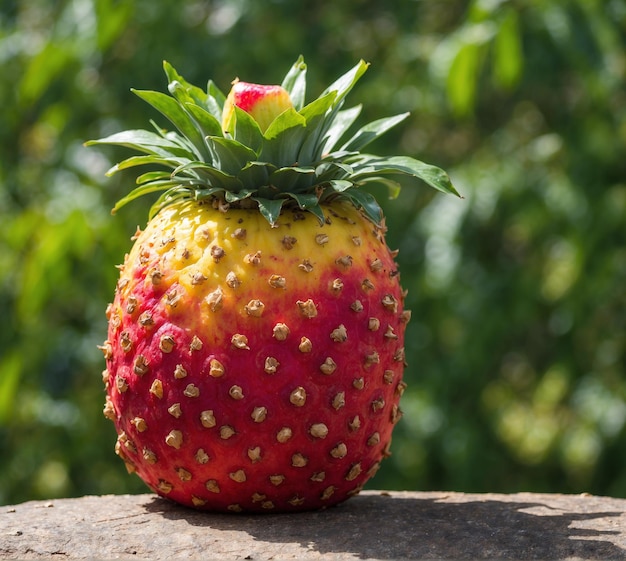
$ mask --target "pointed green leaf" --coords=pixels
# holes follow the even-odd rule
[[[177,186],[177,182],[170,180],[165,180],[163,181],[157,181],[150,183],[145,183],[134,189],[127,195],[118,201],[117,202],[112,210],[112,214],[114,214],[121,208],[130,202],[140,197],[150,193],[162,191],[169,189],[171,187]]]
[[[396,173],[400,173],[420,179],[429,185],[442,192],[455,195],[460,196],[452,184],[447,173],[440,168],[409,157],[397,157],[383,158],[365,157],[360,165],[355,167],[355,173],[352,178],[357,182],[362,178],[370,177],[382,174],[384,175]]]
[[[211,165],[230,175],[237,175],[242,168],[249,162],[257,159],[256,154],[249,148],[236,141],[236,140],[213,136],[206,139],[207,144],[211,150],[214,160]]]
[[[299,111],[304,106],[306,85],[306,70],[307,68],[302,55],[300,55],[285,77],[281,85],[289,94],[295,109]]]
[[[322,95],[332,91],[337,91],[337,97],[335,101],[335,105],[339,104],[351,90],[368,68],[369,64],[362,60],[349,71],[340,77],[327,88],[324,91]]]
[[[144,90],[133,90],[133,92],[160,112],[174,125],[183,136],[189,140],[190,146],[194,151],[198,159],[207,156],[204,143],[204,137],[188,114],[178,102],[173,98],[165,94],[159,92]]]
[[[204,137],[209,136],[223,136],[221,124],[210,112],[200,106],[189,103],[184,105],[184,106],[194,120],[198,129],[199,129]]]
[[[259,210],[265,219],[273,226],[274,226],[280,215],[281,209],[286,199],[269,199],[254,197],[251,199],[255,201],[259,204]]]
[[[305,168],[302,167],[288,166],[279,169],[270,174],[269,183],[277,188],[282,193],[293,190],[297,191],[301,189],[309,190],[315,178],[315,169],[311,167]]]
[[[139,129],[141,130],[129,130],[120,132],[101,139],[87,141],[85,145],[89,146],[106,144],[122,146],[136,150],[144,153],[162,157],[166,159],[173,155],[187,157],[194,155],[189,151],[184,149],[177,143],[153,132]]]
[[[304,140],[306,132],[305,126],[306,122],[304,118],[292,108],[290,108],[279,115],[270,125],[265,133],[265,139],[261,150],[260,159],[274,163],[277,167],[296,166],[299,152]]]
[[[160,180],[172,180],[171,173],[166,171],[151,171],[143,174],[137,177],[136,182],[139,185],[148,183]]]
[[[244,188],[258,188],[269,184],[269,174],[276,169],[274,165],[263,162],[254,161],[247,163],[241,170],[237,176]]]
[[[221,124],[222,118],[223,108],[226,98],[225,94],[218,88],[212,80],[209,80],[207,87],[207,104],[206,108]]]
[[[384,185],[388,188],[389,198],[393,199],[397,198],[401,190],[401,186],[398,182],[383,176],[371,176],[373,177],[368,177],[361,181],[360,180],[360,184],[371,183]]]
[[[189,83],[165,60],[163,63],[164,70],[168,79],[168,89],[173,96],[182,104],[191,102],[203,108],[207,107],[207,93],[200,88]]]
[[[250,114],[234,105],[235,119],[235,127],[233,133],[233,138],[237,141],[253,150],[257,155],[260,154],[264,138],[260,128],[257,122]]]
[[[330,92],[309,104],[299,112],[306,120],[306,136],[296,160],[302,165],[306,165],[317,161],[321,158],[323,145],[322,139],[328,127],[327,120],[330,119],[328,112],[333,103],[336,96],[336,92]]]
[[[356,151],[360,150],[370,143],[407,118],[410,113],[404,113],[392,117],[380,119],[372,122],[359,129],[355,134],[347,143],[342,146],[341,150],[352,151]]]
[[[361,112],[362,105],[357,105],[357,106],[347,109],[339,111],[336,113],[326,133],[326,140],[323,147],[323,153],[327,153],[333,151],[336,145],[349,128],[350,128]]]
[[[349,199],[357,208],[361,208],[370,219],[377,224],[379,224],[383,216],[381,207],[380,206],[373,195],[365,191],[361,191],[357,189],[351,189],[344,193],[345,197]]]
[[[155,165],[161,165],[169,167],[173,169],[191,160],[180,158],[164,158],[160,156],[150,155],[145,156],[133,156],[116,164],[106,172],[106,176],[111,176],[119,171],[137,166],[154,164]]]
[[[336,192],[343,192],[349,189],[354,187],[354,182],[347,180],[329,180],[328,183],[332,190]]]

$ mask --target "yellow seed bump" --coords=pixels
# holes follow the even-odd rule
[[[365,367],[370,366],[373,364],[377,364],[380,362],[380,358],[378,353],[376,351],[372,351],[372,352],[366,355],[365,356]]]
[[[344,443],[340,443],[330,451],[330,454],[333,458],[340,459],[344,458],[347,454],[347,447]]]
[[[284,236],[282,240],[281,241],[282,245],[285,249],[289,250],[293,249],[293,248],[297,242],[296,238],[292,236]]]
[[[175,470],[181,481],[188,481],[192,479],[192,474],[187,470],[183,468],[176,468],[176,470]]]
[[[348,339],[347,330],[345,325],[341,324],[331,332],[330,337],[334,342],[344,342]]]
[[[270,482],[275,486],[277,486],[281,484],[285,481],[285,476],[280,474],[270,475],[269,478]]]
[[[209,372],[210,376],[215,377],[213,378],[218,378],[224,375],[225,371],[224,367],[222,363],[216,359],[212,359],[210,362],[210,368]]]
[[[200,395],[200,391],[198,387],[191,383],[192,384],[188,384],[183,392],[183,395],[190,398],[195,398],[199,396]]]
[[[400,348],[395,352],[393,356],[393,360],[397,362],[401,362],[404,361],[405,355],[405,350],[402,346],[402,348]]]
[[[367,473],[367,477],[370,478],[374,476],[380,468],[380,462],[376,462],[368,469]]]
[[[318,245],[322,245],[322,246],[328,243],[329,239],[328,235],[324,234],[317,234],[315,237],[315,241]]]
[[[249,350],[250,348],[248,345],[248,339],[245,335],[241,334],[234,334],[231,339],[232,346],[238,349]]]
[[[231,504],[227,506],[227,510],[238,513],[243,511],[242,507],[238,504]]]
[[[203,344],[201,340],[195,335],[194,336],[190,344],[190,350],[191,352],[198,351],[202,350],[203,346]]]
[[[298,300],[296,303],[302,316],[310,319],[316,317],[318,313],[317,308],[315,304],[312,299],[309,299],[305,301]]]
[[[246,229],[242,228],[236,228],[232,234],[231,235],[234,239],[242,240],[246,239],[247,235],[247,233]]]
[[[301,407],[305,405],[307,395],[306,391],[303,387],[299,386],[292,391],[289,398],[291,403],[296,406]]]
[[[223,290],[219,287],[215,289],[215,290],[208,294],[205,300],[209,307],[211,311],[215,312],[221,309],[223,304]]]
[[[395,424],[400,420],[403,415],[403,413],[400,409],[395,403],[392,407],[392,410],[390,416],[390,423]]]
[[[282,289],[286,288],[286,281],[285,277],[275,274],[273,274],[269,277],[268,281],[269,285],[274,288],[278,288]]]
[[[395,395],[399,397],[403,397],[402,396],[407,387],[407,383],[403,381],[399,381],[395,391]]]
[[[115,380],[116,382],[116,386],[119,393],[125,393],[128,389],[128,384],[126,380],[126,379],[119,375],[117,375]]]
[[[351,256],[349,255],[344,255],[346,256],[342,256],[335,260],[335,263],[344,269],[346,269],[352,266],[352,262],[353,260]]]
[[[308,353],[312,351],[312,344],[311,340],[306,337],[302,337],[298,348],[300,352],[304,353]]]
[[[195,507],[199,507],[204,506],[207,502],[207,501],[194,495],[191,496],[192,503]]]
[[[320,367],[321,372],[326,375],[330,375],[336,370],[337,366],[337,365],[331,357],[327,357],[324,362]]]
[[[191,284],[193,285],[197,285],[201,284],[207,280],[207,278],[202,272],[198,271],[197,271],[191,274]]]
[[[389,369],[384,371],[383,375],[383,379],[384,383],[388,385],[392,383],[394,378],[394,371]]]
[[[359,429],[361,425],[361,421],[359,416],[357,415],[351,419],[348,423],[348,428],[349,426],[350,431],[354,432],[358,430]]]
[[[380,327],[380,321],[378,318],[372,317],[368,319],[368,329],[371,331],[377,331]]]
[[[351,310],[358,313],[358,312],[362,312],[364,308],[362,302],[359,300],[355,300],[350,306]]]
[[[270,510],[274,508],[276,508],[275,507],[274,503],[270,500],[266,500],[261,505],[263,509]]]
[[[234,434],[235,436],[236,432],[233,427],[228,425],[223,425],[225,426],[220,427],[220,438],[224,440],[231,438]]]
[[[149,392],[159,399],[162,399],[163,395],[163,388],[161,380],[157,379],[155,379],[151,385]]]
[[[375,288],[374,284],[368,279],[366,278],[361,282],[361,286],[362,290],[366,292],[372,290],[376,289]]]
[[[132,341],[131,341],[129,333],[127,331],[123,331],[120,336],[120,345],[124,353],[129,353],[132,349]]]
[[[374,272],[380,271],[383,267],[383,262],[379,259],[377,258],[372,261],[371,261],[369,266],[371,271]]]
[[[329,430],[327,426],[323,423],[315,423],[309,429],[309,433],[315,438],[325,439],[328,434]]]
[[[236,400],[240,400],[244,398],[244,396],[243,391],[241,387],[237,385],[233,385],[229,390],[229,393],[230,397]]]
[[[290,427],[284,427],[279,430],[279,431],[276,436],[277,441],[281,443],[285,443],[286,442],[291,438],[293,433]]]
[[[261,450],[259,446],[256,446],[256,447],[248,449],[247,454],[250,460],[254,463],[255,463],[261,460]]]
[[[212,246],[210,250],[211,257],[212,257],[215,263],[217,263],[224,257],[225,253],[224,249],[218,246]]]
[[[113,354],[113,348],[111,342],[107,340],[107,341],[104,342],[102,346],[98,346],[97,348],[101,350],[103,353],[105,359],[108,360],[112,358]]]
[[[142,376],[146,374],[149,370],[148,362],[145,356],[140,354],[135,357],[133,366],[133,370],[137,375]]]
[[[152,269],[149,273],[148,275],[152,284],[156,286],[160,284],[163,276],[161,272],[157,269]]]
[[[164,494],[167,494],[171,492],[173,488],[172,484],[166,481],[161,479],[158,484],[157,487],[160,492]]]
[[[260,502],[266,500],[267,496],[267,495],[256,492],[252,494],[252,502],[255,503]]]
[[[410,321],[411,317],[411,310],[403,310],[399,318],[402,323],[407,323]]]
[[[300,453],[297,453],[292,455],[291,461],[291,465],[294,467],[304,467],[308,464],[308,460],[304,455]]]
[[[156,454],[152,451],[146,448],[144,448],[142,452],[142,456],[145,462],[149,464],[154,464],[157,462],[157,458]]]
[[[326,473],[323,471],[319,472],[314,472],[310,479],[313,482],[320,482],[324,481],[326,477]]]
[[[334,397],[332,401],[332,406],[336,411],[344,406],[345,406],[345,392],[341,392],[337,393]]]
[[[320,496],[321,501],[322,500],[328,500],[334,493],[336,489],[336,487],[332,485],[324,489]]]
[[[358,390],[362,390],[364,388],[365,382],[363,377],[359,377],[354,379],[352,384],[354,388]]]
[[[159,346],[160,350],[164,353],[171,353],[175,346],[175,342],[174,338],[170,335],[163,335],[160,339]]]
[[[237,471],[229,473],[229,475],[230,479],[236,482],[241,483],[245,482],[247,479],[246,475],[243,469],[242,469],[237,470]]]
[[[308,273],[312,272],[314,267],[308,259],[304,259],[303,262],[298,265],[298,268],[302,271]]]
[[[126,307],[126,313],[130,315],[133,314],[136,309],[138,302],[136,297],[134,296],[129,296]]]
[[[384,408],[385,404],[385,400],[381,397],[372,401],[371,406],[373,412],[375,412],[379,411]]]
[[[276,358],[272,357],[267,357],[265,361],[264,368],[265,372],[269,374],[275,374],[279,365],[280,365]]]
[[[176,449],[180,448],[183,442],[183,436],[181,431],[177,430],[173,430],[168,433],[165,439],[167,445]]]
[[[296,495],[288,500],[287,502],[293,506],[298,506],[302,505],[305,501],[305,499]]]
[[[341,279],[337,278],[338,279],[334,279],[330,285],[330,288],[331,292],[338,293],[343,289],[344,285],[343,281]]]
[[[188,374],[185,368],[180,364],[178,364],[175,369],[174,374],[174,378],[177,379],[181,379],[185,378]]]
[[[358,236],[352,236],[351,239],[355,246],[361,246],[362,242],[361,238]]]
[[[206,489],[211,492],[216,493],[220,493],[220,488],[218,483],[215,479],[211,479],[207,481],[206,480],[205,487]]]
[[[182,411],[180,403],[173,403],[168,409],[168,413],[174,417],[174,418],[178,418],[182,415]]]
[[[254,317],[262,317],[264,309],[265,306],[262,301],[257,299],[253,299],[246,305],[243,307],[248,315]]]
[[[261,259],[261,251],[258,251],[253,254],[247,254],[244,258],[244,262],[251,265],[256,266],[260,265]]]
[[[254,422],[258,423],[262,422],[266,419],[267,415],[267,408],[263,406],[258,406],[260,407],[255,407],[252,412],[251,417],[252,418]]]
[[[198,464],[206,464],[209,460],[210,459],[208,455],[205,451],[205,450],[201,448],[197,450],[195,455],[195,459]]]
[[[283,323],[277,323],[273,329],[273,336],[276,340],[280,341],[284,341],[289,335],[290,331],[287,325]]]
[[[154,324],[154,321],[152,315],[149,311],[145,311],[139,316],[138,321],[140,325],[144,327],[148,327]]]
[[[232,289],[236,289],[241,285],[241,281],[233,271],[232,271],[227,274],[226,279],[226,284]]]
[[[165,299],[166,297],[166,305],[167,305],[173,308],[177,307],[181,297],[177,289],[173,289],[166,293]]]
[[[397,313],[398,307],[398,301],[392,294],[387,294],[382,298],[381,303],[385,309],[394,313]]]
[[[379,444],[380,442],[380,435],[378,432],[374,432],[368,439],[367,442],[367,446],[374,446]]]
[[[348,481],[352,481],[357,478],[360,474],[362,470],[362,468],[360,462],[353,465],[348,472],[344,478]]]
[[[103,409],[103,413],[104,417],[112,421],[114,421],[116,418],[115,410],[112,402],[110,397],[107,395],[105,400],[105,404]]]
[[[213,410],[206,410],[201,412],[200,417],[201,424],[206,428],[212,428],[216,426],[216,421]]]
[[[388,325],[386,330],[384,334],[384,337],[388,339],[398,339],[398,336],[391,325]]]
[[[135,427],[138,432],[143,432],[147,429],[147,425],[146,420],[140,417],[135,417],[131,422]]]

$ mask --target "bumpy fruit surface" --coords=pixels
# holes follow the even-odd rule
[[[404,357],[403,341],[406,319],[396,267],[381,230],[346,203],[325,207],[329,219],[321,225],[314,216],[297,211],[284,211],[274,229],[254,210],[229,210],[225,213],[195,202],[187,202],[164,209],[138,237],[124,264],[115,299],[108,312],[110,324],[107,349],[107,414],[115,423],[119,434],[117,452],[155,492],[183,503],[220,510],[288,510],[327,506],[358,492],[388,451],[393,424],[398,420]]]
[[[423,181],[444,192],[456,193],[443,170],[408,157],[381,158],[359,150],[405,118],[406,114],[375,121],[357,130],[347,142],[341,139],[361,111],[359,107],[343,109],[345,96],[368,67],[363,61],[337,80],[314,101],[304,105],[305,65],[300,57],[278,87],[236,82],[228,98],[210,82],[206,92],[188,83],[165,62],[171,97],[157,92],[135,92],[168,118],[177,131],[124,131],[90,144],[117,144],[142,152],[112,167],[110,173],[146,164],[171,170],[146,172],[137,179],[138,186],[115,206],[114,210],[142,195],[161,191],[145,231],[136,233],[133,247],[123,263],[113,303],[108,306],[108,337],[104,344],[105,416],[116,424],[118,456],[155,492],[190,507],[227,512],[276,512],[324,508],[358,493],[389,453],[393,425],[400,419],[399,401],[405,386],[403,380],[405,327],[409,318],[393,254],[386,245],[383,213],[372,195],[359,188],[368,183],[384,184],[395,195],[399,187],[394,176]]]

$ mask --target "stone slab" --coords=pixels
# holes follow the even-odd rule
[[[151,494],[94,496],[78,498],[28,502],[11,506],[0,506],[0,559],[39,559],[226,560],[305,560],[511,559],[561,560],[594,559],[626,559],[626,500],[585,495],[526,494],[472,494],[437,492],[393,492],[368,491],[328,510],[296,514],[228,515],[203,513],[182,507]]]

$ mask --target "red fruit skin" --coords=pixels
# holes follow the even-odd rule
[[[281,512],[324,508],[357,494],[389,452],[392,430],[400,415],[398,405],[403,388],[405,314],[402,310],[403,297],[394,260],[378,228],[347,207],[335,205],[333,223],[320,226],[312,215],[295,214],[280,220],[278,228],[270,228],[256,211],[232,210],[225,215],[192,202],[183,208],[164,209],[138,238],[122,272],[113,304],[108,308],[109,332],[105,345],[107,402],[104,414],[114,421],[119,436],[116,449],[131,471],[135,471],[153,491],[182,504],[208,510],[230,512]],[[210,243],[198,244],[199,232],[210,227]],[[246,240],[236,240],[235,226],[244,226],[248,232]],[[237,271],[239,284],[224,282],[228,272]],[[269,356],[279,363],[274,373],[265,367]],[[262,314],[249,305],[254,298],[263,301]],[[192,275],[204,263],[204,281]],[[292,431],[289,440],[278,437],[286,426]],[[248,258],[263,246],[258,264]],[[217,288],[222,291],[219,306],[211,296]],[[225,248],[225,256],[216,259],[214,247]],[[235,338],[243,348],[233,346],[233,335],[245,335],[245,340]],[[290,331],[275,333],[276,325],[285,324]],[[331,242],[320,244],[319,234],[328,235]],[[322,367],[329,356],[337,368]],[[304,337],[310,340],[312,348],[300,345]],[[303,303],[313,301],[315,313]]]
[[[239,81],[233,85],[234,99],[234,104],[250,114],[261,100],[266,100],[274,96],[281,95],[283,88],[276,85],[263,85],[255,84]]]

